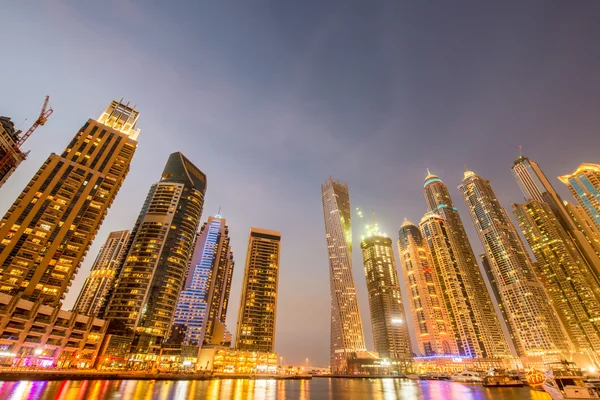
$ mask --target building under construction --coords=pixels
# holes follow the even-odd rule
[[[48,117],[54,112],[49,105],[49,96],[46,96],[42,109],[38,117],[32,126],[24,133],[20,130],[15,130],[14,124],[9,117],[0,116],[0,189],[10,176],[16,169],[22,161],[26,159],[27,153],[22,152],[21,147],[24,143],[39,126],[44,125]]]
[[[0,166],[0,187],[2,187],[5,182],[18,166],[27,156],[16,147],[19,132],[15,130],[14,124],[9,117],[0,116],[0,159],[6,159],[6,162]]]

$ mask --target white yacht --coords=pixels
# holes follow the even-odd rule
[[[550,396],[554,400],[600,399],[598,393],[594,387],[585,383],[583,373],[573,362],[564,361],[554,364],[546,373],[546,378],[542,387]]]
[[[456,382],[479,383],[483,381],[483,380],[479,375],[477,372],[469,371],[461,371],[463,372],[458,372],[451,375],[451,380]]]

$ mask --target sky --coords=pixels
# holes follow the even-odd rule
[[[282,232],[276,347],[285,364],[328,365],[330,316],[329,275],[320,186],[330,176],[349,183],[352,208],[375,209],[380,227],[394,239],[405,217],[417,224],[426,210],[422,189],[427,167],[449,186],[477,255],[483,251],[457,189],[466,166],[491,182],[505,208],[523,199],[509,171],[521,144],[525,155],[538,162],[564,199],[573,200],[556,176],[571,172],[582,162],[599,163],[600,129],[600,3],[595,1],[455,2],[292,2],[288,1],[218,2],[133,0],[16,2],[3,0],[0,30],[2,45],[0,115],[10,116],[19,128],[27,129],[37,116],[45,95],[50,95],[54,114],[23,146],[32,153],[0,191],[0,212],[5,212],[51,152],[60,153],[88,118],[97,118],[111,100],[124,98],[139,109],[139,145],[127,178],[99,232],[64,302],[65,309],[73,304],[100,247],[111,230],[131,229],[151,184],[157,181],[170,152],[181,151],[209,177],[202,221],[220,209],[229,224],[236,263],[227,322],[232,333],[235,329],[249,229],[253,226]],[[353,266],[367,347],[373,347],[366,287],[359,243],[363,223],[355,218]]]

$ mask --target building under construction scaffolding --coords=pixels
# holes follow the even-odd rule
[[[0,116],[0,159],[7,158],[5,164],[0,166],[0,188],[2,186],[19,165],[26,158],[26,154],[20,151],[16,146],[18,139],[18,131],[15,130],[14,124],[9,117]]]

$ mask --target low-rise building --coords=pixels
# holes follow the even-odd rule
[[[204,370],[212,370],[213,374],[229,373],[234,374],[277,374],[278,357],[277,353],[244,351],[224,348],[208,348],[201,350],[198,360],[198,368]]]
[[[92,317],[63,310],[37,302],[28,301],[16,296],[0,293],[0,365],[17,367],[26,366],[67,368],[71,367],[84,368],[91,368],[94,364],[108,325],[107,321]]]

